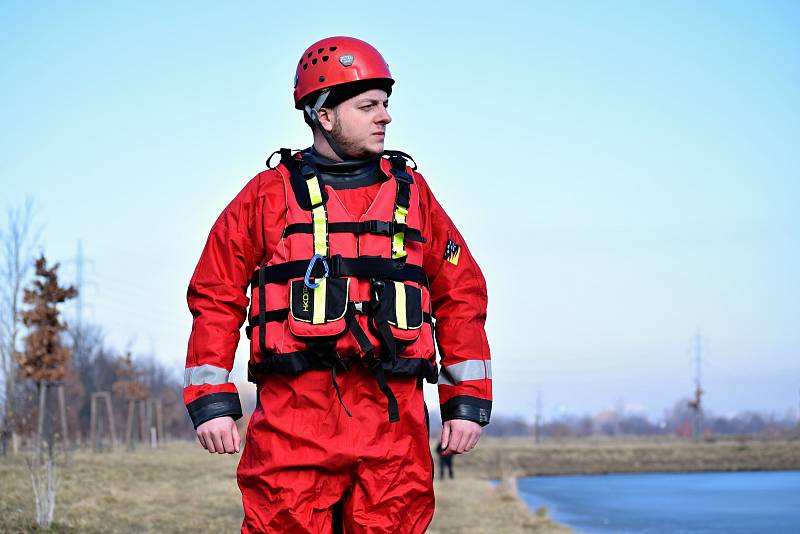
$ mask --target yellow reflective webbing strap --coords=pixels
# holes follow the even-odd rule
[[[306,180],[311,205],[316,207],[312,208],[312,218],[314,253],[325,257],[328,253],[327,214],[323,201],[322,191],[317,176],[312,176]],[[324,277],[319,277],[314,280],[318,285],[313,291],[313,307],[312,324],[321,324],[325,323],[326,317],[326,283],[327,279]]]
[[[306,184],[309,192],[310,201],[312,206],[317,206],[312,209],[313,241],[314,239],[314,253],[324,256],[328,255],[327,236],[327,215],[324,204],[322,204],[323,199],[319,180],[315,175],[306,180]]]
[[[407,254],[404,247],[404,243],[405,231],[399,231],[392,236],[392,258],[397,259],[405,257]],[[399,223],[405,223],[408,210],[402,206],[396,204],[395,207],[394,218],[394,222]]]
[[[327,239],[327,220],[325,207],[323,205],[312,209],[313,223],[314,254],[319,254],[326,257],[328,252]]]
[[[406,306],[406,297],[405,286],[403,282],[394,281],[395,295],[395,308],[397,323],[397,327],[404,330],[408,329],[407,323]]]
[[[312,207],[314,205],[321,204],[323,199],[319,182],[318,178],[314,175],[307,179],[306,182],[309,192]]]
[[[320,324],[325,323],[326,315],[326,286],[327,278],[322,277],[315,280],[320,285],[313,289],[313,309],[312,324]]]
[[[394,217],[393,222],[396,224],[406,224],[411,197],[411,185],[413,182],[413,178],[407,171],[407,165],[405,159],[397,154],[389,158],[391,168],[391,173],[394,177],[396,182],[396,193],[394,207]],[[391,243],[392,259],[402,259],[406,257],[407,253],[405,249],[405,231],[398,231],[392,234]]]

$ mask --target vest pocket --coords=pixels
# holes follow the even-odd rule
[[[421,327],[423,323],[422,292],[421,288],[401,282],[393,281],[387,281],[381,297],[387,314],[387,318],[393,338],[403,341],[413,341],[419,337]]]
[[[308,288],[302,278],[290,282],[290,313],[288,318],[289,328],[292,334],[298,337],[338,337],[345,332],[347,326],[345,316],[349,295],[350,278],[338,278],[324,277],[311,280],[319,284],[318,288]]]

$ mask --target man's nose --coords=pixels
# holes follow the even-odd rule
[[[382,112],[379,116],[377,122],[381,124],[387,124],[391,122],[392,120],[391,116],[390,116],[386,107],[381,107]]]

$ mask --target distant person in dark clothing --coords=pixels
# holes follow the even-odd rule
[[[440,479],[443,480],[445,479],[445,466],[448,469],[450,478],[452,479],[454,478],[453,471],[453,455],[444,455],[441,441],[438,442],[437,448],[437,452],[439,457],[440,471]]]

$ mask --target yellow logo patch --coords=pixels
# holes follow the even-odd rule
[[[445,251],[444,255],[444,259],[454,265],[457,265],[459,260],[460,254],[460,246],[451,240],[448,240]]]

